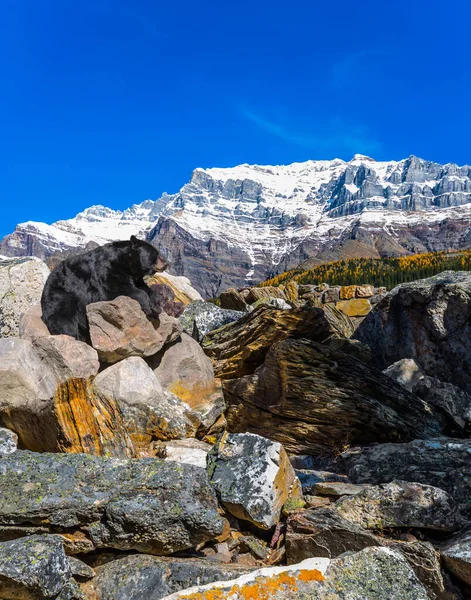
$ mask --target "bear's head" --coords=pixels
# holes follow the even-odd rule
[[[168,263],[152,245],[144,241],[138,240],[135,236],[131,236],[130,240],[131,246],[131,267],[133,274],[137,277],[142,277],[146,275],[151,275],[154,273],[163,271],[167,268]]]

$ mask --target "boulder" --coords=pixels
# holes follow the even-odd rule
[[[199,416],[190,406],[171,393],[163,389],[161,384],[152,370],[141,357],[129,357],[103,370],[95,379],[93,384],[95,389],[102,395],[113,399],[119,407],[125,427],[135,444],[140,445],[149,444],[153,439],[162,440],[190,437],[195,435],[201,423]]]
[[[322,297],[322,302],[325,303],[337,303],[340,299],[340,286],[332,286],[325,290]]]
[[[198,342],[186,333],[182,333],[181,337],[152,359],[151,365],[153,366],[155,375],[161,385],[191,407],[200,417],[203,428],[209,428],[225,409],[225,405],[221,387],[220,381],[215,379],[211,360],[207,357]]]
[[[460,580],[471,587],[471,529],[468,528],[458,535],[453,537],[439,549],[444,563],[447,569]]]
[[[367,298],[357,298],[348,300],[340,301],[336,303],[336,308],[341,311],[345,314],[350,317],[364,317],[370,312],[372,307]]]
[[[395,381],[409,391],[412,392],[417,383],[424,377],[424,372],[414,359],[401,359],[384,370],[383,373]]]
[[[195,466],[150,458],[137,460],[98,457],[81,454],[64,454],[34,453],[19,450],[12,454],[0,456],[0,524],[7,529],[34,525],[60,532],[73,552],[81,551],[87,542],[89,550],[95,548],[112,548],[164,555],[190,548],[219,536],[223,528],[223,521],[218,512],[216,497],[208,480],[205,470]],[[78,548],[74,550],[74,539]]]
[[[309,469],[295,469],[296,474],[301,483],[303,494],[314,495],[317,484],[325,482],[335,482],[348,483],[348,478],[344,475],[322,471]]]
[[[334,308],[327,306],[323,309],[319,308],[297,308],[287,311],[262,306],[238,321],[222,329],[209,333],[203,341],[203,347],[206,353],[213,361],[216,376],[222,379],[231,379],[253,373],[257,367],[262,364],[268,351],[274,343],[291,337],[296,338],[305,338],[322,342],[335,333],[353,333],[353,328],[348,318]]]
[[[77,340],[67,335],[52,335],[33,338],[33,343],[34,349],[44,365],[53,372],[58,382],[64,382],[71,378],[79,378],[86,379],[90,377],[95,376],[98,372],[100,365],[96,350],[85,343]]]
[[[155,284],[163,284],[171,288],[174,294],[175,301],[188,305],[192,302],[202,300],[200,293],[192,286],[190,281],[187,277],[172,275],[165,271],[154,274],[152,277],[147,279],[147,285],[150,287]]]
[[[179,317],[182,313],[186,304],[175,299],[175,294],[172,287],[164,283],[153,283],[150,287],[153,293],[153,305],[159,307],[161,311],[172,317]]]
[[[230,310],[241,311],[247,311],[248,306],[243,296],[234,288],[230,288],[222,293],[219,297],[220,303],[221,308]]]
[[[373,547],[331,560],[327,558],[311,558],[293,566],[265,568],[231,581],[193,587],[166,597],[162,600],[237,600],[256,598],[267,600],[289,600],[305,598],[311,600],[389,600],[393,598],[400,600],[430,600],[427,591],[405,559],[398,551],[387,548]]]
[[[456,385],[467,391],[471,384],[471,372],[469,368],[471,361],[471,273],[448,271],[430,278],[403,284],[393,289],[370,313],[362,323],[355,334],[356,338],[371,346],[374,364],[382,370],[402,358],[412,358],[418,362],[427,375]]]
[[[295,473],[281,444],[253,434],[225,434],[208,457],[208,470],[211,481],[226,509],[237,518],[250,521],[258,527],[264,529],[270,529],[279,521],[282,507],[288,499],[296,480]]]
[[[34,304],[29,308],[20,316],[18,328],[19,337],[23,339],[32,340],[38,337],[42,337],[50,335],[49,331],[42,319],[42,310],[40,304]]]
[[[227,324],[236,321],[244,316],[244,312],[223,309],[210,302],[196,301],[188,305],[180,318],[180,322],[184,332],[193,337],[200,342],[206,334]]]
[[[0,258],[0,338],[19,336],[19,322],[22,314],[28,310],[31,306],[40,302],[43,288],[50,272],[46,264],[36,257],[24,257],[20,258]]]
[[[290,310],[292,307],[285,299],[281,298],[262,297],[262,298],[258,300],[253,304],[249,305],[248,310],[252,311],[261,306],[269,306],[280,309],[286,310]]]
[[[356,291],[355,292],[356,298],[369,298],[375,295],[375,290],[374,286],[370,285],[360,285],[356,287]]]
[[[190,438],[191,439],[177,440],[170,441],[165,443],[165,460],[186,464],[190,464],[198,466],[202,468],[206,468],[208,453],[213,449],[211,445],[196,439]]]
[[[108,363],[113,363],[130,356],[150,356],[157,353],[166,343],[170,343],[180,335],[181,329],[177,319],[169,316],[162,312],[158,320],[154,321],[155,325],[147,318],[137,301],[125,296],[120,296],[111,301],[96,302],[87,306],[87,316],[89,324],[92,346],[96,349],[101,360]]]
[[[29,600],[61,598],[69,600],[83,600],[78,586],[72,578],[72,572],[69,560],[65,553],[62,540],[58,536],[46,535],[35,535],[15,540],[0,543],[0,590],[1,598],[5,600]]]
[[[335,503],[335,508],[342,517],[367,529],[383,530],[389,528],[414,528],[434,530],[448,532],[456,531],[462,524],[462,519],[457,509],[456,504],[452,497],[442,489],[427,485],[402,481],[394,481],[390,483],[367,487],[359,494],[342,498]]]
[[[140,554],[128,556],[114,560],[96,568],[96,577],[83,588],[90,594],[94,593],[102,600],[156,600],[189,587],[197,581],[202,585],[218,581],[231,580],[251,571],[252,569],[232,564],[222,564],[208,560],[162,558],[153,556]]]
[[[357,286],[353,285],[348,285],[350,286],[342,286],[340,289],[340,300],[347,300],[355,298],[356,294],[356,290]]]
[[[294,280],[290,280],[285,287],[284,291],[286,298],[289,303],[294,304],[297,302],[299,296],[298,293],[298,285]]]
[[[323,344],[335,350],[341,351],[352,356],[357,359],[367,363],[371,363],[371,351],[369,347],[357,340],[346,337],[341,334],[337,333],[332,335],[322,342]]]
[[[271,286],[266,286],[262,287],[257,287],[251,288],[250,292],[246,299],[247,304],[252,304],[264,298],[278,298],[286,300],[286,296],[284,292],[279,287]]]
[[[471,440],[466,440],[443,438],[422,440],[418,439],[409,443],[379,444],[368,448],[346,450],[336,461],[338,469],[342,472],[347,472],[351,480],[356,483],[366,483],[377,484],[386,483],[396,480],[421,483],[446,490],[460,506],[462,510],[469,510],[469,498],[471,494]]]
[[[413,392],[433,407],[438,411],[442,412],[450,418],[456,426],[454,429],[457,433],[463,433],[463,429],[467,434],[471,429],[471,395],[465,391],[456,386],[451,383],[443,382],[436,378],[425,375],[418,381],[414,387]]]
[[[292,454],[334,455],[350,444],[408,440],[437,435],[442,429],[442,421],[425,402],[407,391],[377,370],[343,353],[309,340],[286,339],[271,346],[264,363],[251,375],[223,381],[224,393],[228,408],[226,415],[229,430],[236,432],[249,431],[279,441]]]
[[[320,495],[337,497],[352,496],[359,494],[365,490],[368,486],[365,484],[354,484],[344,481],[321,481],[314,485],[313,489],[314,495]]]
[[[8,429],[4,428],[0,428],[0,454],[9,454],[17,450],[18,440],[18,436],[12,431]]]

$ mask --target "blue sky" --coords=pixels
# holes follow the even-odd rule
[[[194,167],[230,166],[242,163],[280,164],[311,159],[350,158],[358,152],[380,159],[399,159],[412,154],[440,162],[471,163],[471,52],[468,37],[471,8],[467,1],[399,0],[390,3],[304,0],[169,2],[145,0],[0,0],[0,173],[2,205],[0,236],[12,231],[16,223],[27,220],[51,221],[71,217],[93,203],[119,208],[178,190],[189,178]]]

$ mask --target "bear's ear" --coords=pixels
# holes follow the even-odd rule
[[[132,247],[137,247],[138,243],[138,238],[137,240],[136,236],[132,235],[130,238],[131,243]]]

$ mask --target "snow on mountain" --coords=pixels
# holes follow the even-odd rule
[[[442,165],[413,157],[399,161],[381,162],[356,154],[352,160],[309,161],[282,166],[262,166],[245,164],[230,168],[195,169],[189,182],[175,195],[164,194],[156,201],[147,200],[124,211],[117,211],[101,206],[92,206],[73,218],[49,225],[33,222],[22,223],[2,241],[1,252],[7,255],[31,254],[45,258],[52,255],[73,252],[112,240],[129,238],[131,234],[145,236],[170,257],[178,274],[199,277],[199,269],[214,271],[210,287],[203,292],[209,294],[225,285],[250,283],[289,267],[309,257],[322,256],[345,244],[346,239],[373,246],[378,255],[418,251],[424,249],[445,249],[452,244],[460,246],[468,242],[471,211],[471,167],[452,164]],[[448,231],[450,222],[461,224],[453,235]],[[439,230],[447,230],[447,236],[442,235]]]

